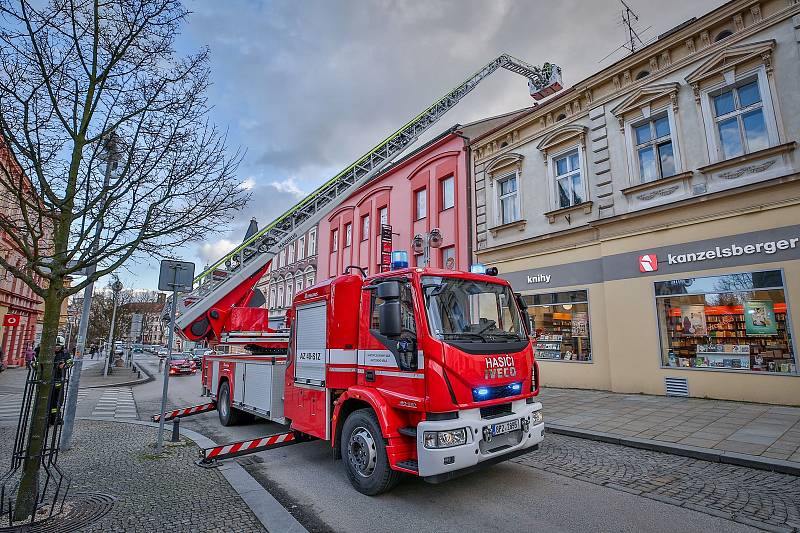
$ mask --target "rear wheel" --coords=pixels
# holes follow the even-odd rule
[[[387,491],[394,487],[400,479],[401,473],[390,468],[386,451],[386,447],[376,415],[371,409],[362,409],[352,412],[343,424],[340,446],[344,466],[351,484],[360,492],[367,495],[377,495]]]
[[[217,407],[220,423],[224,426],[232,426],[240,424],[243,418],[243,412],[233,408],[231,404],[230,388],[229,383],[226,381],[220,385],[217,403]]]

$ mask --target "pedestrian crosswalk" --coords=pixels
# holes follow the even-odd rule
[[[138,419],[138,414],[131,387],[115,387],[104,389],[79,389],[77,400],[77,417],[88,416],[109,419]],[[22,393],[5,393],[0,395],[0,425],[7,425],[16,424],[19,418],[19,412],[23,397]]]
[[[112,419],[137,419],[138,415],[133,393],[131,387],[116,387],[104,390],[97,402],[92,412],[93,417]]]

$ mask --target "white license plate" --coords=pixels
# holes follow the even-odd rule
[[[507,433],[521,429],[520,428],[520,423],[519,419],[516,419],[505,422],[491,425],[492,435],[498,435]]]

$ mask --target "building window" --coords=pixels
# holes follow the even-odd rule
[[[450,176],[440,181],[441,187],[441,210],[443,211],[454,207],[454,176]]]
[[[716,133],[719,144],[719,151],[722,159],[727,159],[763,149],[770,145],[759,82],[755,79],[751,78],[734,86],[729,86],[711,93],[712,109]]]
[[[290,265],[294,263],[295,259],[295,243],[292,243],[288,245],[287,250],[287,265]]]
[[[415,220],[419,220],[425,218],[427,214],[427,190],[424,188],[418,190],[414,192],[415,200]]]
[[[298,273],[295,277],[295,294],[299,294],[303,289],[303,278],[302,273]]]
[[[414,265],[418,267],[423,267],[427,265],[425,265],[424,254],[416,254],[414,257]]]
[[[345,225],[345,247],[347,247],[351,246],[352,242],[352,225],[353,224],[349,223]]]
[[[557,157],[553,160],[555,180],[557,194],[558,208],[565,208],[580,204],[584,202],[584,189],[581,174],[579,151],[577,149]]]
[[[369,239],[370,231],[370,219],[369,215],[364,215],[361,219],[361,240],[363,241]]]
[[[284,287],[282,283],[280,283],[277,288],[277,306],[278,308],[282,308],[284,304]]]
[[[540,294],[522,296],[528,306],[527,310],[532,322],[536,358],[540,360],[577,361],[592,362],[590,338],[588,296],[587,290],[577,290],[574,291]]]
[[[338,229],[334,229],[331,233],[331,251],[333,252],[338,251]]]
[[[640,180],[644,183],[675,175],[676,167],[670,128],[669,118],[665,112],[663,114],[644,122],[633,125],[632,129],[634,140],[636,156]]]
[[[304,259],[305,247],[305,236],[303,236],[298,239],[297,246],[297,259],[298,261]]]
[[[443,269],[456,270],[455,246],[449,246],[441,249],[442,259],[441,263]]]
[[[316,228],[309,231],[308,248],[308,256],[310,257],[316,254],[316,241],[317,233]]]
[[[498,221],[500,225],[511,223],[519,220],[520,216],[519,202],[517,180],[517,173],[500,178],[497,182],[498,198],[498,212],[499,214]]]
[[[286,307],[291,306],[293,299],[294,294],[293,289],[293,280],[289,274],[290,277],[287,278],[286,284],[285,299],[286,299],[285,303]]]
[[[269,309],[273,309],[275,307],[276,303],[276,291],[274,287],[270,287],[269,298]]]
[[[279,252],[279,256],[278,267],[281,268],[285,265],[285,249],[283,249]]]
[[[382,225],[388,225],[389,223],[388,212],[388,208],[389,207],[386,206],[382,207],[378,210],[380,223]]]
[[[305,283],[306,288],[308,288],[314,285],[315,281],[315,272],[313,268],[309,268],[305,273],[306,279],[306,285]]]
[[[782,274],[781,270],[774,270],[656,282],[655,289],[662,353],[662,367],[768,372],[797,374],[795,353],[790,335],[791,330]]]
[[[733,33],[733,32],[729,30],[722,30],[715,38],[715,42],[718,42],[734,34]]]

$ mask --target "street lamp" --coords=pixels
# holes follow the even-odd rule
[[[104,376],[107,376],[110,362],[113,357],[114,357],[115,329],[116,314],[119,294],[123,288],[123,285],[116,275],[113,276],[115,280],[111,285],[113,296],[113,306],[111,324],[108,343],[109,349],[105,362],[104,371]]]
[[[429,232],[415,235],[412,241],[412,249],[415,254],[423,254],[423,266],[430,266],[430,248],[440,248],[443,242],[443,236],[438,228],[434,228]]]

